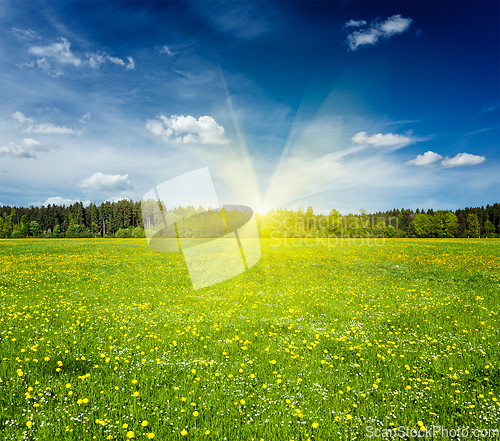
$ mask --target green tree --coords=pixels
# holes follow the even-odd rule
[[[12,220],[13,216],[12,211],[9,217],[5,215],[3,226],[3,231],[4,237],[10,237],[12,233]]]
[[[479,233],[479,222],[477,214],[473,213],[469,213],[467,217],[467,234],[470,236],[477,236]]]
[[[484,229],[485,233],[489,235],[493,233],[495,233],[495,226],[491,221],[487,220],[486,220],[484,224]]]
[[[447,212],[445,216],[443,233],[443,237],[455,237],[458,235],[459,227],[459,223],[457,217],[454,213],[450,212]]]
[[[138,226],[139,227],[135,227],[132,232],[132,237],[135,238],[144,238],[146,237],[144,229]]]
[[[439,210],[434,214],[435,234],[438,238],[445,237],[446,217],[446,213],[443,211]]]
[[[413,223],[413,229],[416,237],[433,237],[435,229],[433,218],[433,216],[425,214],[419,213],[421,214],[417,214]]]
[[[23,237],[26,237],[28,234],[30,230],[30,224],[28,215],[24,214],[21,218],[20,231]]]
[[[30,226],[30,232],[33,236],[34,237],[38,237],[38,236],[40,233],[40,227],[37,221],[31,221]]]
[[[68,214],[68,229],[74,226],[75,225],[77,225],[77,221],[74,218],[72,213],[70,211]]]
[[[307,209],[305,214],[306,218],[306,227],[308,230],[312,229],[315,225],[315,220],[313,208],[312,206],[309,206]]]
[[[53,236],[56,238],[60,237],[61,233],[61,229],[59,224],[58,224],[54,226]]]

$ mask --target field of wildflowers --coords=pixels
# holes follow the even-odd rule
[[[500,239],[386,239],[384,243],[339,241],[334,244],[315,239],[300,244],[280,239],[262,240],[262,257],[254,267],[233,279],[193,292],[182,255],[152,252],[144,240],[61,239],[56,241],[32,239],[0,241],[0,438],[8,440],[116,440],[139,439],[180,440],[350,440],[366,438],[367,427],[386,429],[402,426],[415,429],[433,426],[472,428],[500,428]]]

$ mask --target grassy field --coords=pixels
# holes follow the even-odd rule
[[[366,242],[359,247],[348,241],[330,245],[314,240],[293,247],[291,241],[262,240],[262,259],[248,271],[225,282],[193,292],[182,255],[149,251],[144,240],[64,239],[58,240],[0,240],[0,438],[11,440],[118,440],[133,439],[186,440],[350,440],[366,438],[368,428],[428,427],[500,429],[500,240],[389,239],[381,246]]]

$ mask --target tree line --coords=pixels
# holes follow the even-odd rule
[[[285,209],[271,210],[267,213],[256,213],[260,237],[284,237],[409,237],[500,237],[500,203],[486,206],[454,210],[423,210],[397,209],[369,214],[362,210],[357,214],[342,215],[333,208],[327,215],[315,213],[312,207],[305,209],[289,210]],[[145,229],[151,229],[164,219],[170,224],[197,215],[206,211],[203,207],[179,207],[169,210],[157,209],[158,205],[155,201],[137,202],[128,199],[115,202],[106,201],[98,205],[92,203],[85,208],[81,201],[67,206],[51,205],[39,207],[16,207],[4,206],[0,207],[0,237],[7,238],[40,237],[45,238],[102,237],[146,237]],[[200,228],[196,229],[191,226],[187,231],[195,237]],[[208,225],[206,231],[211,231]]]

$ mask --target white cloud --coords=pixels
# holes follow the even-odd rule
[[[40,40],[41,38],[36,33],[36,32],[30,29],[23,29],[13,28],[12,30],[12,34],[18,38],[22,40],[29,40],[36,39]]]
[[[46,152],[50,151],[53,147],[41,144],[39,141],[29,138],[27,138],[22,141],[21,145],[17,145],[11,142],[6,144],[0,145],[0,157],[27,158],[36,158],[36,152]]]
[[[162,46],[158,48],[157,46],[157,48],[160,53],[166,54],[170,56],[173,56],[177,54],[177,52],[172,51],[171,48],[165,45]]]
[[[403,33],[409,29],[413,20],[409,18],[404,18],[399,14],[392,16],[381,22],[372,21],[368,29],[359,30],[355,31],[348,35],[347,40],[350,50],[355,51],[359,46],[372,45],[378,42],[382,38],[389,38],[395,35]],[[354,21],[352,20],[346,23],[344,27],[349,27],[348,24]]]
[[[67,39],[60,37],[58,41],[48,46],[34,46],[29,48],[29,52],[33,55],[40,57],[36,62],[36,67],[45,71],[49,76],[57,77],[64,74],[59,70],[50,70],[51,65],[48,60],[52,58],[60,63],[71,64],[77,67],[89,66],[95,69],[99,68],[101,64],[108,62],[119,65],[124,66],[128,69],[132,69],[136,66],[132,57],[127,57],[128,64],[120,58],[108,55],[105,51],[89,52],[84,53],[87,59],[82,60],[71,51],[71,44]],[[35,67],[35,62],[18,65],[20,67]]]
[[[87,53],[85,54],[91,67],[95,69],[99,68],[102,63],[106,62],[107,58],[107,54],[98,52],[94,53]]]
[[[94,53],[88,52],[85,54],[88,60],[89,66],[97,70],[103,63],[110,62],[117,65],[124,66],[129,69],[132,69],[136,66],[132,58],[133,57],[127,57],[128,61],[128,65],[120,58],[108,55],[106,52],[98,51]]]
[[[436,164],[434,163],[442,159],[442,156],[436,153],[431,151],[428,151],[422,155],[418,155],[415,159],[407,161],[406,164],[408,165],[412,165],[426,167],[432,167]]]
[[[86,122],[86,121],[90,120],[91,114],[92,113],[88,112],[79,119],[79,122],[82,123]]]
[[[46,74],[55,78],[59,76],[63,75],[63,72],[59,70],[54,70],[49,67],[51,67],[50,63],[47,62],[46,58],[41,58],[43,59],[38,59],[36,62],[37,68],[43,70]],[[31,67],[33,64],[32,62],[30,66],[26,63],[27,66]]]
[[[25,117],[21,112],[17,111],[12,114],[12,118],[16,121],[17,121],[18,125],[30,124],[33,123],[33,119],[29,117]]]
[[[364,20],[356,20],[352,19],[345,23],[344,28],[353,27],[360,27],[365,25],[368,23]]]
[[[202,116],[197,119],[192,116],[180,116],[174,115],[169,118],[163,115],[158,115],[156,120],[148,120],[145,128],[155,135],[162,138],[165,142],[172,141],[177,143],[192,144],[213,144],[220,145],[230,143],[225,134],[225,129],[221,126],[210,116]]]
[[[462,166],[468,166],[477,165],[482,163],[487,159],[483,156],[474,155],[466,153],[460,153],[452,158],[446,157],[441,163],[442,166],[448,168]]]
[[[34,126],[32,125],[33,119],[29,117],[25,117],[21,112],[17,111],[12,114],[12,118],[17,122],[16,127],[25,133],[34,134],[32,133],[49,135],[60,134],[70,134],[74,135],[76,134],[80,135],[82,131],[75,131],[74,129],[63,126],[57,126],[53,124],[49,123],[44,123]]]
[[[82,202],[85,207],[86,207],[91,204],[91,200],[82,201],[78,199],[71,199],[63,198],[58,196],[56,197],[50,197],[44,202],[34,202],[29,205],[38,206],[58,205],[61,206],[66,205],[66,206],[74,204],[80,202]]]
[[[29,48],[29,52],[34,55],[41,57],[52,57],[61,63],[70,64],[75,66],[79,66],[82,62],[82,60],[73,54],[70,49],[71,45],[66,38],[60,37],[58,42],[56,42],[48,46],[36,46]]]
[[[118,174],[114,175],[97,172],[93,174],[93,175],[77,184],[76,186],[87,192],[119,191],[124,191],[132,188],[128,180],[128,174],[122,175]]]
[[[359,132],[351,138],[352,142],[359,145],[371,145],[378,148],[382,148],[397,149],[405,146],[415,142],[412,138],[406,136],[390,133],[385,134],[379,133],[374,135],[368,136],[366,132]]]
[[[53,124],[49,123],[45,123],[32,127],[30,127],[22,132],[29,133],[34,133],[51,135],[56,134],[81,134],[81,132],[78,132],[71,128],[63,126],[57,126]]]
[[[108,56],[108,60],[113,63],[116,64],[123,66],[125,65],[125,62],[121,59],[116,57]]]

